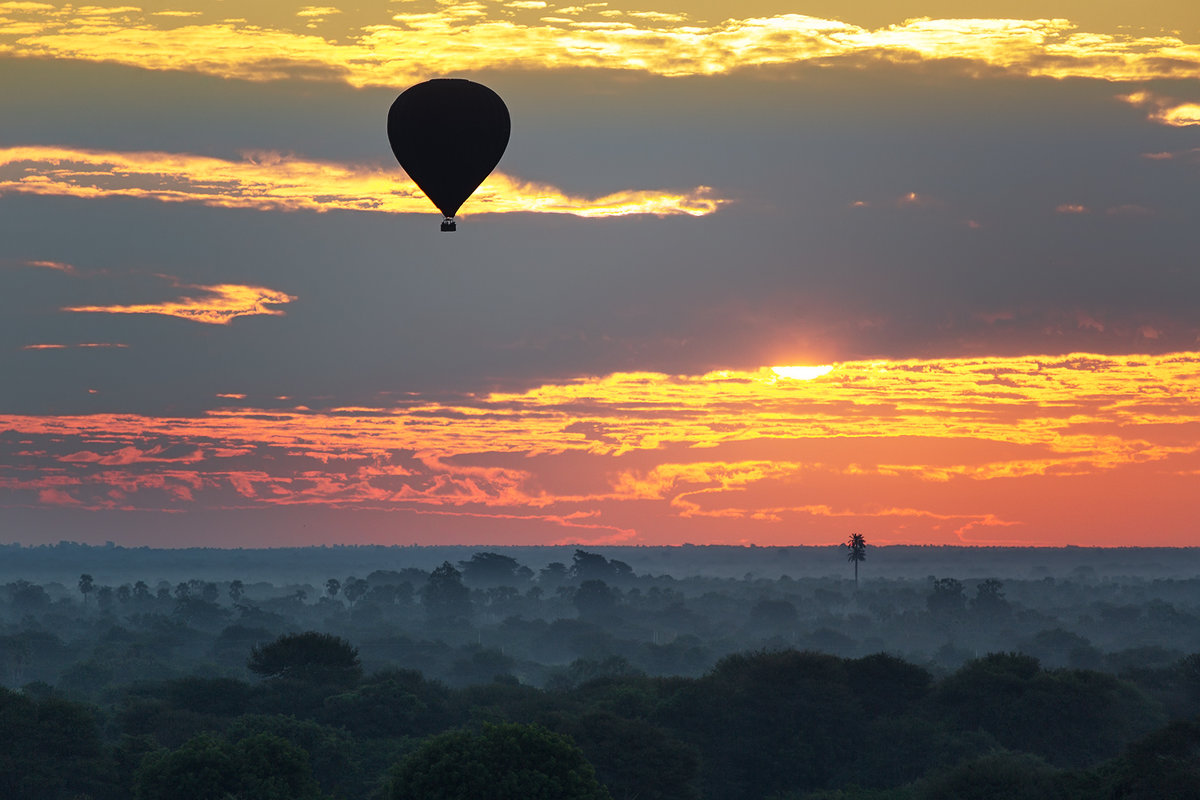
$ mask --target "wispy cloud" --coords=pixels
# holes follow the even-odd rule
[[[598,4],[563,7],[546,16],[547,3],[518,1],[500,4],[470,2],[408,3],[329,40],[308,29],[331,9],[307,6],[270,26],[243,20],[214,19],[183,24],[130,7],[108,9],[11,2],[5,10],[12,17],[0,31],[0,51],[16,55],[116,62],[152,69],[181,69],[254,80],[317,76],[344,80],[356,86],[403,86],[432,75],[500,68],[604,68],[672,75],[719,74],[746,67],[807,62],[826,64],[841,60],[910,62],[948,59],[1028,75],[1129,81],[1200,77],[1200,46],[1175,34],[1147,35],[1085,31],[1066,19],[915,19],[878,29],[798,14],[726,19],[716,24],[698,24],[684,14],[610,9]]]
[[[123,343],[96,343],[88,342],[86,343],[67,344],[53,343],[31,344],[22,346],[22,349],[29,350],[55,350],[75,348],[96,348],[103,349],[108,348],[123,349],[128,348],[128,345]]]
[[[284,315],[284,311],[270,306],[284,304],[294,301],[295,297],[279,291],[261,287],[233,284],[223,284],[211,286],[176,285],[183,290],[195,290],[196,294],[158,303],[127,305],[116,305],[72,306],[61,309],[70,312],[125,314],[146,314],[170,316],[208,324],[227,324],[237,317],[258,315],[275,316]]]
[[[90,198],[131,197],[170,202],[192,202],[217,207],[291,211],[351,210],[390,213],[437,213],[424,195],[399,168],[315,161],[268,152],[247,153],[241,162],[194,155],[153,152],[118,152],[32,146],[0,148],[0,191]],[[637,214],[701,216],[715,212],[726,201],[704,186],[682,191],[656,190],[628,190],[596,198],[573,197],[554,187],[525,181],[494,172],[463,207],[467,213],[555,213],[589,217],[610,217]]]
[[[73,265],[63,262],[44,260],[28,260],[17,262],[17,265],[42,269],[47,269],[73,275],[78,274],[78,270]]]
[[[1147,118],[1158,123],[1174,127],[1183,127],[1200,125],[1200,102],[1183,101],[1148,91],[1139,91],[1117,97],[1120,100],[1147,111]]]

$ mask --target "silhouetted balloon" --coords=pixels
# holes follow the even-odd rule
[[[502,99],[491,88],[463,79],[435,79],[409,87],[393,102],[388,115],[388,137],[394,154],[411,179],[420,187],[444,216],[443,230],[455,230],[453,218],[461,206],[499,162],[508,142],[511,125],[508,111]]]

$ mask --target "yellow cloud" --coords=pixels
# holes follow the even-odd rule
[[[306,6],[297,11],[296,15],[300,17],[317,18],[341,13],[341,10],[335,7],[323,6]]]
[[[1180,101],[1172,98],[1147,91],[1140,91],[1118,96],[1120,100],[1147,111],[1147,118],[1152,121],[1175,127],[1182,127],[1200,125],[1200,103]],[[1153,158],[1164,154],[1153,154],[1146,157]]]
[[[217,207],[291,211],[353,210],[392,213],[432,213],[434,207],[399,168],[312,161],[266,152],[247,153],[243,162],[194,155],[153,152],[110,152],[49,147],[0,147],[0,191],[92,198],[124,196],[171,202],[194,202]],[[645,190],[628,190],[593,199],[571,196],[550,185],[522,181],[501,173],[493,173],[468,201],[464,209],[470,213],[560,213],[586,217],[609,217],[639,214],[700,216],[713,213],[725,202],[704,186],[681,192]]]
[[[696,25],[686,15],[646,11],[624,15],[635,22],[612,22],[613,12],[599,4],[565,7],[530,24],[520,21],[524,12],[546,9],[546,3],[519,0],[500,5],[474,2],[405,3],[401,13],[382,11],[378,21],[350,29],[334,40],[288,26],[302,24],[330,8],[307,6],[272,25],[236,20],[159,27],[160,19],[129,6],[112,9],[21,3],[0,5],[13,19],[0,28],[0,54],[118,62],[150,69],[180,69],[253,80],[314,76],[337,77],[353,85],[401,87],[430,76],[502,68],[594,68],[637,71],[669,76],[719,74],[746,67],[807,62],[830,64],[840,59],[898,61],[955,59],[1025,75],[1126,81],[1200,77],[1200,46],[1175,34],[1151,36],[1081,31],[1067,19],[913,19],[877,30],[799,14],[727,19],[716,24]]]
[[[211,286],[186,286],[181,288],[199,290],[202,294],[192,297],[186,296],[177,300],[153,304],[65,307],[64,311],[77,312],[128,314],[149,314],[171,316],[209,324],[227,324],[237,317],[257,315],[284,315],[283,311],[269,306],[289,303],[297,298],[285,293],[260,287],[231,284],[222,284]]]

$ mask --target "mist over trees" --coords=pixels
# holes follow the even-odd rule
[[[19,746],[0,762],[0,797],[109,797],[378,798],[466,796],[479,781],[511,787],[514,797],[710,798],[1159,797],[1182,786],[1200,788],[1200,573],[1195,551],[996,551],[871,547],[869,560],[856,559],[852,542],[837,548],[721,548],[722,561],[706,548],[318,548],[280,551],[160,551],[106,547],[1,548],[0,639],[0,733]],[[440,769],[449,752],[474,771],[460,776]],[[1155,747],[1172,754],[1169,769],[1149,755]],[[508,774],[500,766],[525,759],[533,766]]]

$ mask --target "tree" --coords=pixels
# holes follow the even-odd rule
[[[19,693],[0,687],[0,777],[0,797],[13,799],[38,798],[112,797],[112,787],[104,785],[107,780],[104,750],[94,708],[52,697],[34,698],[29,692]]]
[[[945,616],[954,616],[960,614],[965,607],[966,601],[963,584],[959,580],[952,578],[942,578],[940,579],[933,579],[930,585],[932,592],[926,599],[927,608],[931,614]]]
[[[335,578],[329,578],[325,583],[326,594],[332,599],[336,597],[341,588],[341,584],[339,580]]]
[[[235,743],[205,733],[194,737],[177,750],[149,754],[138,771],[136,781],[136,796],[141,800],[215,800],[234,797],[243,800],[317,800],[321,797],[319,785],[313,777],[308,755],[303,749],[280,737],[264,733],[250,736]]]
[[[115,598],[115,592],[111,586],[100,586],[96,591],[97,599],[97,603],[100,610],[106,613],[111,611]]]
[[[566,565],[560,562],[551,562],[541,569],[538,574],[538,583],[550,588],[555,588],[562,584],[568,577],[568,571]]]
[[[976,588],[976,596],[972,603],[973,610],[981,616],[992,618],[996,618],[1009,614],[1010,606],[1004,595],[1002,582],[992,577],[979,583]]]
[[[478,587],[513,586],[519,582],[517,572],[521,565],[512,557],[490,552],[474,553],[469,561],[459,561],[458,565],[461,569],[464,583]]]
[[[228,593],[230,598],[233,603],[238,603],[244,594],[244,585],[242,581],[236,578],[235,580],[231,581],[228,588]]]
[[[758,629],[775,630],[783,630],[794,629],[798,616],[794,604],[786,600],[762,598],[749,611],[749,621],[751,626]]]
[[[539,726],[506,723],[497,725],[485,724],[480,732],[454,731],[429,738],[394,768],[391,795],[392,800],[478,800],[610,800],[609,792],[599,783],[594,769],[573,741]]]
[[[352,576],[347,578],[345,583],[342,588],[343,594],[349,602],[352,607],[366,594],[369,588],[369,583],[364,579],[360,579]]]
[[[200,596],[205,602],[214,603],[219,599],[219,589],[215,582],[203,582],[200,586]]]
[[[469,591],[462,583],[461,574],[447,561],[431,573],[425,586],[421,590],[422,600],[428,616],[431,621],[452,622],[468,617],[471,609]]]
[[[604,556],[577,549],[574,554],[572,564],[569,571],[570,577],[578,581],[595,580],[607,580],[612,578],[616,572],[610,562]]]
[[[87,605],[88,595],[94,591],[94,580],[91,575],[85,573],[80,576],[78,584],[79,591],[83,594],[85,605]]]
[[[573,596],[573,602],[581,618],[587,620],[603,619],[609,617],[617,606],[618,598],[614,591],[601,580],[586,580],[579,587]]]
[[[847,560],[853,563],[856,590],[858,585],[858,564],[866,559],[866,544],[865,539],[861,533],[852,533],[849,538],[845,546],[847,547]]]
[[[323,681],[334,683],[353,683],[361,674],[361,666],[357,649],[345,640],[332,635],[309,631],[304,633],[284,635],[265,645],[253,647],[246,666],[249,670],[262,677],[272,679],[293,679],[316,682]]]

